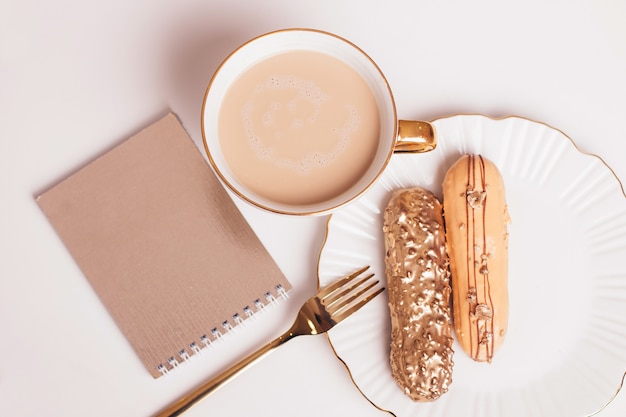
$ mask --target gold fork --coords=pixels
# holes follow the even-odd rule
[[[357,280],[370,266],[366,266],[344,277],[324,288],[304,303],[290,329],[283,334],[252,354],[214,378],[206,382],[175,402],[159,413],[154,417],[172,417],[180,415],[215,391],[255,362],[281,345],[299,335],[312,335],[324,333],[365,305],[372,299],[383,291],[383,287],[374,290],[379,281],[370,280],[375,274],[370,274]]]

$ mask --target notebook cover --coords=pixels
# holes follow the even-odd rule
[[[284,297],[291,286],[234,204],[174,114],[168,115],[114,148],[39,196],[38,203],[103,303],[150,373],[156,378],[198,351],[273,299]]]

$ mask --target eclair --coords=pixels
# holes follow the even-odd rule
[[[434,194],[422,188],[411,188],[394,191],[384,211],[383,227],[385,247],[385,265],[391,322],[390,362],[393,378],[406,395],[415,401],[424,402],[434,401],[447,392],[452,380],[453,356],[453,343],[450,302],[450,275],[445,244],[445,234],[441,204]]]
[[[503,343],[507,331],[508,321],[508,228],[509,219],[503,180],[498,168],[490,161],[481,155],[463,155],[447,170],[442,186],[447,248],[450,264],[454,326],[457,338],[464,351],[475,361],[491,362],[495,353]]]

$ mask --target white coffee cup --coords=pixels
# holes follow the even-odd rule
[[[222,182],[241,198],[260,208],[277,213],[293,215],[311,215],[328,214],[354,200],[364,193],[381,175],[394,152],[428,152],[436,147],[436,140],[433,126],[426,122],[398,120],[393,94],[381,70],[369,56],[354,44],[334,34],[310,29],[286,29],[262,35],[247,42],[230,54],[215,72],[207,88],[202,108],[202,132],[204,144],[210,163]],[[366,83],[378,110],[376,142],[364,173],[335,195],[326,196],[318,201],[294,202],[276,199],[256,190],[233,171],[233,156],[225,157],[225,141],[233,139],[223,133],[220,138],[220,122],[220,111],[228,91],[241,76],[259,63],[272,57],[297,51],[320,52],[346,64]],[[274,184],[265,183],[264,187],[281,186],[279,181]],[[319,182],[320,186],[325,186],[323,182]]]

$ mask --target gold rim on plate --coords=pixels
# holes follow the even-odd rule
[[[431,123],[435,123],[439,120],[443,120],[458,117],[476,116],[485,118],[492,121],[500,121],[508,119],[519,119],[543,126],[559,133],[570,142],[577,152],[581,154],[593,157],[600,161],[617,181],[623,197],[626,198],[626,194],[624,186],[613,169],[599,156],[595,154],[582,151],[571,138],[562,131],[542,122],[538,122],[525,117],[515,116],[493,117],[476,114],[457,114],[438,118],[431,121]],[[337,351],[329,335],[327,333],[326,337],[335,357],[344,365],[353,384],[365,399],[377,409],[387,413],[395,417],[395,413],[378,405],[364,392],[355,379],[349,366]],[[615,400],[622,389],[626,380],[626,369],[622,375],[615,391],[609,399],[596,411],[586,417],[595,416],[604,410]],[[322,257],[327,241],[329,233],[331,220],[333,216],[332,213],[327,219],[324,239],[321,245],[317,262],[317,284],[320,288],[320,265]]]

